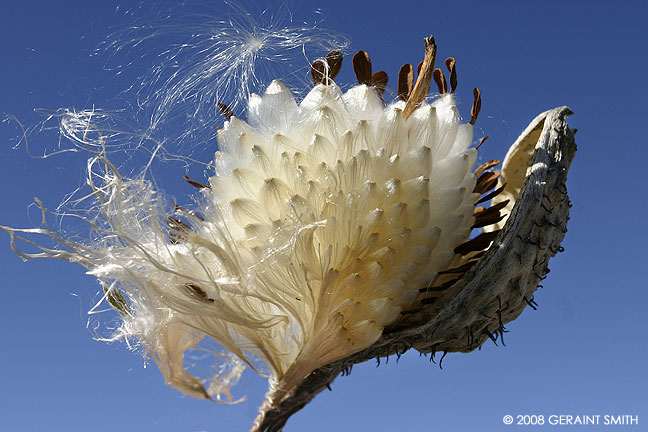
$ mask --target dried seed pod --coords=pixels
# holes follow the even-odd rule
[[[526,306],[534,307],[533,292],[548,271],[547,262],[560,248],[560,244],[565,234],[569,210],[569,202],[565,185],[568,170],[576,150],[573,131],[569,128],[566,119],[572,112],[568,107],[561,107],[540,114],[527,128],[513,145],[504,160],[500,187],[504,186],[504,191],[493,200],[495,205],[510,200],[501,210],[510,214],[487,231],[500,230],[490,247],[459,280],[450,281],[441,295],[425,302],[430,309],[423,312],[403,315],[402,321],[385,330],[381,339],[368,348],[314,371],[275,406],[267,407],[256,431],[279,431],[290,416],[298,411],[348,367],[375,358],[402,353],[403,347],[416,349],[423,353],[446,352],[469,352],[478,348],[485,340],[503,335],[503,326],[519,316]],[[541,206],[537,197],[545,197],[554,204],[550,207]],[[534,224],[539,220],[550,220],[551,224]],[[542,244],[536,241],[540,237]]]
[[[291,414],[355,362],[416,349],[423,353],[471,351],[488,339],[502,338],[505,323],[516,318],[525,306],[535,307],[533,291],[548,271],[547,260],[560,250],[569,206],[564,181],[576,145],[565,120],[568,109],[557,109],[542,116],[530,133],[544,126],[536,141],[525,136],[503,162],[507,181],[494,191],[499,175],[491,161],[472,173],[477,154],[472,146],[473,126],[461,123],[452,93],[426,104],[437,48],[432,37],[425,39],[425,57],[415,84],[406,76],[407,102],[389,106],[380,102],[388,76],[383,72],[372,73],[370,58],[362,51],[354,56],[354,68],[361,84],[342,94],[331,80],[341,60],[335,51],[312,65],[314,87],[299,104],[285,85],[273,80],[263,96],[251,95],[247,121],[233,117],[225,105],[218,106],[229,120],[218,134],[219,146],[209,186],[184,178],[202,191],[197,206],[204,219],[179,211],[168,214],[169,203],[145,178],[122,178],[106,157],[102,161],[116,173],[98,194],[115,196],[110,205],[100,205],[92,226],[97,233],[87,247],[46,226],[39,230],[0,228],[10,234],[12,247],[22,258],[51,257],[80,263],[104,282],[119,284],[120,290],[103,297],[124,316],[143,322],[123,329],[146,343],[170,386],[197,398],[232,398],[229,385],[241,372],[241,362],[253,366],[251,352],[268,367],[272,388],[252,430],[279,430]],[[221,367],[207,380],[190,374],[181,358],[207,335],[230,351],[233,376],[223,376]],[[60,250],[40,246],[23,235],[43,234],[62,243]],[[21,252],[16,246],[16,239],[41,248],[42,253]],[[484,193],[494,201],[489,209],[475,208],[475,201]],[[481,96],[475,88],[471,125],[479,115]],[[448,92],[444,76],[437,73],[442,93]],[[449,60],[450,84],[453,88],[454,60]],[[474,227],[484,230],[471,240],[470,233]]]

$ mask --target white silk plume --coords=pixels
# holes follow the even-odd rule
[[[90,175],[98,203],[92,243],[75,242],[49,228],[20,230],[3,227],[14,239],[28,240],[25,234],[47,234],[64,247],[31,254],[15,249],[23,258],[52,257],[79,262],[105,286],[105,299],[121,312],[123,323],[115,337],[136,338],[152,354],[168,384],[191,396],[234,402],[230,391],[247,364],[270,377],[272,387],[288,391],[317,368],[370,346],[406,310],[417,307],[418,290],[431,284],[455,257],[454,248],[467,239],[473,223],[476,149],[470,147],[473,133],[471,124],[461,124],[452,94],[444,94],[431,103],[424,103],[407,119],[403,116],[404,101],[386,106],[375,88],[359,84],[343,94],[336,84],[317,84],[299,104],[282,82],[273,81],[263,96],[251,95],[246,121],[233,116],[219,132],[214,172],[192,210],[172,209],[148,180],[123,178],[105,159],[95,158],[90,164],[107,163],[101,186]],[[215,355],[214,377],[194,377],[185,366],[184,354],[209,337],[227,350]]]

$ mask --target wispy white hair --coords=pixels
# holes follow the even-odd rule
[[[323,28],[319,21],[300,22],[282,2],[263,8],[251,4],[228,0],[221,0],[206,4],[198,2],[182,2],[171,7],[145,11],[145,16],[126,29],[113,34],[101,48],[101,52],[110,54],[119,73],[126,68],[146,64],[147,68],[129,92],[135,93],[138,106],[148,117],[150,131],[162,131],[165,137],[186,145],[202,144],[215,137],[215,126],[223,121],[217,106],[217,102],[226,103],[237,115],[243,112],[250,94],[262,91],[275,77],[281,77],[283,82],[294,90],[304,88],[308,71],[308,59],[334,49],[344,50],[350,43],[346,37]],[[137,14],[136,10],[126,14]]]

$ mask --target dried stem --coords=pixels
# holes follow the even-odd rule
[[[403,111],[404,118],[407,119],[421,104],[429,92],[435,60],[437,47],[433,36],[424,39],[425,47],[425,55],[416,82]]]

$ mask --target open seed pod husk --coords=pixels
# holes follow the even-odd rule
[[[568,107],[559,107],[540,114],[533,120],[511,147],[506,155],[496,190],[502,190],[492,198],[491,208],[497,206],[503,215],[500,221],[485,227],[483,235],[487,242],[485,253],[469,249],[466,253],[478,257],[468,271],[455,281],[451,280],[441,295],[425,308],[407,315],[383,331],[382,337],[370,347],[320,368],[311,373],[278,404],[262,406],[261,412],[252,430],[267,431],[280,431],[290,416],[301,409],[321,391],[330,386],[337,376],[348,372],[353,365],[372,359],[402,354],[410,349],[425,353],[470,352],[478,348],[488,339],[495,341],[503,336],[505,325],[518,317],[527,306],[535,308],[533,293],[549,272],[549,259],[562,250],[561,243],[567,230],[570,204],[566,187],[567,173],[576,150],[574,132],[565,121],[572,112]]]

